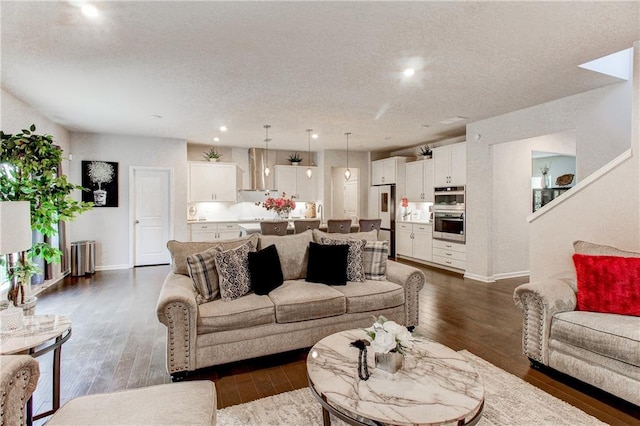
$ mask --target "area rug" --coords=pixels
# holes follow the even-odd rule
[[[483,378],[485,386],[485,410],[478,426],[507,425],[603,425],[606,424],[563,401],[554,397],[513,375],[464,350],[460,352],[477,370]],[[217,425],[228,426],[266,426],[301,425],[318,426],[322,425],[321,406],[313,397],[308,389],[301,389],[229,407],[218,411]],[[332,425],[345,426],[344,422],[332,417]]]

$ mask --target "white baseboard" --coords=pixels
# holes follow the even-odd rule
[[[95,269],[97,271],[118,270],[125,269],[129,269],[131,268],[129,264],[122,264],[118,265],[106,265],[96,266]]]
[[[467,272],[464,273],[464,278],[466,278],[486,283],[493,283],[497,280],[492,276],[484,276]]]
[[[529,271],[515,271],[517,272],[502,273],[491,276],[484,276],[467,272],[465,272],[464,277],[470,279],[487,283],[492,283],[500,280],[512,278],[526,277],[529,276]]]
[[[494,277],[497,280],[512,278],[524,277],[530,275],[530,271],[526,270],[527,271],[520,271],[505,273],[495,274]]]

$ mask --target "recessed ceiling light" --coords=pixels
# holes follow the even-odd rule
[[[88,18],[93,19],[97,18],[99,14],[98,10],[94,5],[90,4],[84,4],[81,8],[81,12]]]
[[[403,71],[403,75],[406,77],[411,77],[415,74],[415,70],[412,68],[407,68]]]
[[[318,134],[315,133],[311,135],[312,139],[318,139],[319,135],[318,137]]]
[[[218,142],[221,140],[217,137],[214,137],[213,140],[214,142]]]
[[[227,131],[227,127],[226,126],[222,126],[218,129],[222,132],[226,132]]]

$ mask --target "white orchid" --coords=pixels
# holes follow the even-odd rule
[[[388,353],[394,351],[404,355],[404,348],[408,346],[412,337],[410,332],[403,326],[393,321],[388,320],[381,315],[370,328],[364,329],[372,340],[371,345],[372,350],[377,353]]]

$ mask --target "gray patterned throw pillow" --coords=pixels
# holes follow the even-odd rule
[[[367,242],[364,248],[364,253],[363,257],[364,261],[364,270],[366,279],[373,280],[386,280],[386,263],[388,256],[388,241],[384,240],[382,241],[367,241]]]
[[[248,259],[248,253],[256,250],[253,242],[249,242],[237,248],[221,252],[215,253],[215,263],[220,278],[219,282],[221,298],[225,301],[234,300],[248,293],[251,289],[250,277]]]
[[[359,282],[365,281],[364,261],[363,256],[365,246],[367,241],[365,240],[336,240],[324,237],[320,239],[322,244],[333,245],[349,245],[347,264],[347,277],[348,281]]]
[[[220,251],[220,247],[214,247],[199,253],[192,254],[186,257],[186,262],[188,269],[189,275],[198,294],[196,298],[198,304],[204,303],[215,299],[219,293],[219,279],[215,264],[215,253]]]

